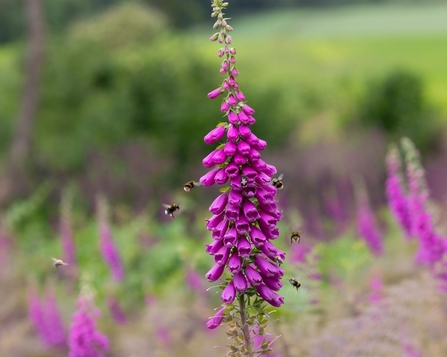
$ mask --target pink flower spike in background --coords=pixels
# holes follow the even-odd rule
[[[100,312],[95,306],[93,300],[93,294],[86,285],[81,288],[81,293],[77,302],[77,310],[73,316],[68,341],[69,349],[69,353],[68,357],[105,357],[109,347],[109,342],[107,337],[96,329],[96,318],[100,317]]]
[[[112,238],[111,230],[108,219],[108,207],[106,199],[100,196],[97,199],[97,211],[99,230],[99,237],[100,251],[103,258],[106,263],[109,267],[112,277],[116,281],[122,281],[124,277],[124,270],[120,254],[116,245]]]

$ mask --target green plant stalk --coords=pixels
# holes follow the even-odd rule
[[[250,333],[249,328],[246,322],[245,298],[245,294],[240,294],[238,300],[239,298],[239,310],[241,318],[242,330],[244,336],[244,340],[245,346],[248,352],[248,357],[253,357],[252,345],[251,344]]]

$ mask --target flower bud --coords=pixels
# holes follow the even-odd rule
[[[235,64],[236,62],[236,58],[233,56],[230,57],[230,62],[231,64]]]
[[[224,153],[227,155],[225,156],[232,156],[236,153],[237,149],[237,147],[235,143],[230,141],[228,141],[225,145],[223,149]]]
[[[236,95],[237,99],[240,101],[245,101],[246,99],[244,95],[241,91],[238,91]]]
[[[209,208],[209,211],[214,214],[217,215],[221,214],[225,208],[226,205],[228,200],[228,195],[225,193],[223,193],[217,197],[213,202]]]
[[[239,273],[234,274],[233,278],[233,282],[236,290],[237,292],[242,293],[246,291],[250,286],[250,285],[245,277],[242,272],[237,272]]]
[[[242,140],[238,142],[237,147],[238,152],[242,155],[247,156],[249,153],[251,148],[249,144],[246,142]]]
[[[205,143],[210,144],[211,144],[221,139],[225,132],[225,126],[221,125],[222,126],[219,126],[210,131],[204,138]]]
[[[227,139],[230,141],[235,142],[239,136],[239,133],[237,127],[235,125],[231,125],[228,130],[227,133]]]
[[[237,101],[235,97],[231,94],[228,99],[228,102],[230,106],[235,106],[237,103]]]
[[[245,164],[247,160],[246,159],[245,157],[238,152],[234,155],[233,159],[235,164],[237,165],[241,165]]]
[[[234,300],[236,296],[236,292],[233,281],[232,283],[231,281],[223,290],[222,293],[221,298],[224,303],[229,304],[233,303]]]
[[[208,95],[207,95],[209,99],[214,99],[221,95],[223,92],[221,88],[220,87],[208,93]]]
[[[280,279],[277,278],[263,277],[263,281],[265,285],[269,288],[274,291],[279,291],[283,284]]]
[[[226,265],[223,265],[215,264],[208,272],[205,277],[209,280],[207,281],[213,282],[220,278],[223,273],[225,266]]]
[[[218,311],[214,316],[210,318],[206,325],[208,329],[214,329],[221,325],[223,321],[224,316],[224,312],[226,308],[227,307],[224,307]]]
[[[221,109],[220,107],[221,112],[226,113],[229,109],[229,105],[227,101],[224,101],[221,105]]]
[[[230,111],[228,115],[228,120],[231,124],[236,125],[238,124],[239,120],[238,116],[237,115],[237,114],[232,111]]]
[[[221,169],[217,168],[215,168],[211,170],[206,174],[201,177],[199,181],[202,185],[208,187],[208,186],[212,186],[215,182],[214,179],[216,175],[216,173]]]
[[[236,77],[238,76],[238,72],[236,68],[233,68],[230,72],[232,76]]]
[[[214,179],[216,184],[221,185],[227,182],[228,178],[228,177],[224,169],[220,169],[216,174]]]
[[[210,37],[210,41],[214,41],[213,42],[217,40],[219,35],[219,33],[215,33]]]
[[[242,110],[248,115],[253,115],[255,112],[255,110],[246,104],[242,106]]]
[[[227,36],[225,40],[226,45],[227,44],[231,44],[232,43],[232,39],[231,36]]]
[[[234,48],[230,48],[229,52],[233,55],[237,54],[236,53],[236,49]]]
[[[238,112],[238,117],[241,122],[246,125],[248,125],[249,121],[248,122],[248,117],[242,110],[239,114]],[[251,134],[251,131],[250,132]],[[248,136],[247,137],[248,139]]]
[[[223,50],[221,49],[219,49],[218,53],[218,57],[221,58],[224,54]]]
[[[227,156],[223,150],[224,149],[218,149],[214,154],[212,159],[214,164],[219,165],[223,164],[225,161]]]

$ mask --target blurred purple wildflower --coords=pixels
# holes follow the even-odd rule
[[[48,339],[52,346],[61,346],[65,345],[66,341],[65,329],[63,323],[57,304],[55,293],[51,287],[47,287],[45,295],[44,306],[44,311],[45,321]]]
[[[305,243],[301,243],[299,244],[293,244],[291,248],[292,249],[291,256],[291,260],[292,262],[305,263],[307,255],[312,251],[312,246],[309,245]]]
[[[411,215],[411,220],[412,224],[411,229],[412,234],[418,238],[419,242],[419,249],[417,255],[417,262],[425,263],[432,267],[441,260],[447,249],[447,240],[436,233],[433,224],[431,215],[427,209],[428,191],[424,171],[420,163],[419,153],[412,142],[408,139],[402,139],[402,147],[404,151],[406,164],[406,169],[409,191],[409,204]]]
[[[380,256],[383,252],[383,236],[377,224],[373,213],[369,204],[369,201],[367,195],[366,190],[363,186],[357,194],[357,227],[358,233],[364,240],[371,252],[376,256]]]
[[[44,310],[43,305],[37,293],[36,289],[31,289],[28,293],[28,315],[43,345],[47,346],[51,346],[48,336],[47,328],[44,317]]]
[[[125,313],[121,306],[120,306],[119,302],[116,297],[112,296],[108,296],[107,300],[107,304],[109,309],[110,314],[115,322],[118,324],[124,324],[127,322],[127,318]]]
[[[369,302],[372,304],[376,304],[380,302],[383,298],[383,283],[380,275],[378,272],[374,272],[371,277],[369,282],[371,291],[370,289]]]
[[[157,325],[156,334],[158,341],[165,345],[170,345],[172,341],[171,334],[168,328],[165,326],[159,324]]]
[[[43,345],[47,347],[57,347],[62,346],[66,343],[65,331],[60,313],[58,309],[55,295],[53,289],[47,287],[44,299],[40,299],[38,295],[37,290],[34,288],[28,292],[28,301],[29,307],[28,314],[39,337]]]
[[[77,303],[78,309],[73,317],[68,340],[69,350],[69,357],[104,357],[106,352],[109,348],[108,338],[97,330],[95,319],[100,315],[100,311],[96,309],[93,303],[92,297],[87,294],[81,294],[81,295]]]
[[[97,200],[97,210],[99,229],[100,247],[100,251],[102,256],[104,260],[108,265],[110,269],[112,276],[115,281],[119,281],[123,280],[124,276],[124,272],[120,254],[113,240],[109,223],[108,218],[108,207],[105,198],[99,197]]]
[[[397,148],[391,148],[387,156],[386,160],[388,172],[388,177],[386,183],[386,193],[389,207],[396,220],[402,228],[407,239],[411,238],[412,231],[411,212],[410,214],[409,200],[405,193],[402,180],[400,173],[401,161]]]

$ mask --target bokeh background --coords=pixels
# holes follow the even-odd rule
[[[225,344],[224,331],[207,332],[204,325],[220,302],[204,276],[213,263],[202,245],[212,240],[204,226],[208,206],[217,194],[217,188],[197,188],[187,195],[182,189],[185,182],[199,179],[206,171],[200,161],[212,150],[202,139],[222,118],[218,103],[205,95],[221,83],[217,45],[208,40],[213,31],[208,0],[0,0],[0,302],[0,350],[4,356],[62,356],[68,354],[65,339],[56,345],[44,341],[28,315],[29,296],[56,296],[64,337],[68,331],[81,281],[88,280],[96,293],[95,302],[102,312],[98,326],[111,340],[110,356],[219,356],[225,352],[212,346]],[[378,340],[374,356],[404,356],[404,351],[426,351],[420,355],[437,356],[447,353],[446,344],[429,325],[445,329],[446,307],[424,267],[413,262],[417,243],[405,241],[386,205],[385,186],[386,173],[385,158],[389,144],[408,136],[420,151],[428,183],[434,217],[441,223],[447,203],[447,20],[446,1],[388,0],[264,0],[230,1],[229,9],[241,89],[256,112],[255,134],[269,143],[262,157],[284,174],[285,189],[279,193],[279,204],[284,212],[279,243],[291,260],[285,263],[287,273],[300,279],[304,287],[298,292],[285,285],[286,306],[272,325],[272,335],[284,335],[275,345],[280,356],[325,356],[337,346],[347,346],[351,341]],[[372,253],[356,231],[355,183],[362,182],[384,239],[385,252],[378,257]],[[384,332],[399,330],[395,349],[385,350],[385,337],[372,328],[355,338],[346,338],[377,316],[380,304],[369,296],[375,285],[388,306],[409,305],[401,320],[385,320]],[[124,278],[114,282],[100,253],[98,196],[108,200],[107,221],[124,266]],[[67,270],[54,270],[50,257],[64,257],[63,244],[67,229],[77,251]],[[174,220],[164,215],[161,203],[175,203],[182,208]],[[428,316],[424,325],[408,317],[417,302],[418,314]],[[302,233],[302,244],[290,246],[289,235],[295,229]],[[340,356],[358,355],[354,347],[340,348]],[[417,299],[405,305],[406,295],[416,293]],[[119,305],[122,319],[113,314]]]

